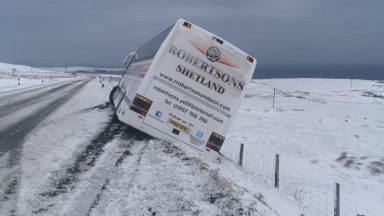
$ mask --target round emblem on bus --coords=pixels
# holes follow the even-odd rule
[[[206,52],[206,56],[210,61],[215,62],[219,61],[221,57],[221,54],[220,49],[214,46],[212,46],[208,48]]]

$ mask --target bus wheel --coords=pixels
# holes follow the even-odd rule
[[[119,86],[114,86],[116,87],[113,87],[110,93],[109,98],[110,103],[114,108],[115,105],[113,99],[113,97],[118,87]]]

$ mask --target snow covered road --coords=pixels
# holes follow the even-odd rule
[[[17,91],[14,93],[0,98],[0,156],[2,162],[0,178],[1,182],[0,192],[5,191],[0,194],[0,204],[7,206],[14,206],[15,203],[17,187],[20,181],[20,155],[22,151],[22,143],[25,138],[35,127],[69,99],[86,84],[90,80],[76,80],[74,81],[68,81],[33,90],[27,92],[23,91],[21,92]]]
[[[86,80],[77,80],[68,82],[60,83],[55,85],[32,91],[20,93],[15,93],[15,95],[9,95],[4,98],[0,98],[0,120],[2,123],[0,134],[0,152],[3,153],[16,149],[25,136],[27,134],[40,122],[53,112],[84,86],[86,84]],[[27,116],[24,118],[20,118],[20,116]],[[25,113],[24,115],[20,115],[20,113]]]

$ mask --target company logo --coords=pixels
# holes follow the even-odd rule
[[[208,59],[213,62],[217,62],[234,68],[238,68],[238,66],[232,62],[230,57],[227,53],[226,55],[225,52],[221,53],[220,49],[214,46],[209,47],[209,45],[204,44],[192,41],[188,41],[191,45],[197,49],[200,53],[205,54]]]
[[[203,137],[204,133],[200,131],[198,131],[196,135],[196,137],[201,138]]]
[[[160,111],[156,111],[155,115],[157,118],[161,118],[162,114],[162,112]]]
[[[214,46],[212,46],[207,49],[205,55],[206,53],[206,57],[212,62],[216,62],[219,61],[221,57],[221,53],[220,49]]]

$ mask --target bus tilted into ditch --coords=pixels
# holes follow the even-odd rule
[[[129,54],[125,61],[127,67],[118,85],[112,89],[110,97],[111,103],[115,106],[117,116],[120,121],[157,138],[173,142],[185,144],[198,152],[205,157],[214,160],[218,158],[221,147],[244,97],[245,91],[255,69],[256,59],[250,56],[230,43],[203,29],[180,18],[175,24],[167,28],[141,46],[136,52]]]

